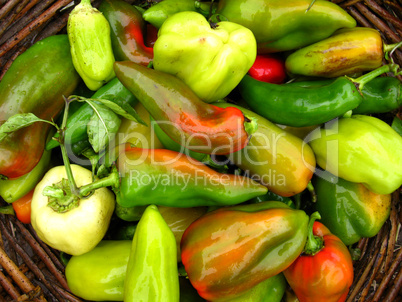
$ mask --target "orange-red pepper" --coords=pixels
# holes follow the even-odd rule
[[[12,206],[18,219],[22,222],[28,225],[31,221],[31,204],[34,191],[34,189],[27,194],[21,198],[17,200],[12,203]]]

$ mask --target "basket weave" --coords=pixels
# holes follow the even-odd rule
[[[49,247],[38,238],[30,225],[21,224],[14,216],[0,214],[0,221],[0,284],[0,301],[84,301],[69,293],[64,274],[64,266],[60,260],[59,252]],[[402,188],[392,194],[392,208],[390,217],[376,237],[360,240],[356,245],[362,252],[359,260],[354,261],[355,277],[347,301],[371,301],[402,301],[402,242],[400,229],[402,220],[401,201]],[[68,14],[79,1],[63,0],[44,1],[36,0],[0,0],[0,80],[15,58],[36,42],[46,37],[59,33],[65,33]],[[345,9],[355,18],[359,26],[376,28],[381,32],[384,42],[388,44],[397,43],[402,40],[402,0],[331,0]],[[398,50],[394,52],[394,61],[402,67],[402,51]],[[125,1],[131,4],[147,1]],[[93,1],[93,5],[97,7],[101,1]],[[392,117],[384,115],[380,118],[387,120]],[[0,206],[6,204],[0,197]],[[402,115],[401,110],[395,114]]]

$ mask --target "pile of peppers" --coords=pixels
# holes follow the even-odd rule
[[[49,37],[37,42],[15,60],[0,83],[0,194],[3,205],[0,211],[31,225],[41,240],[64,255],[66,279],[71,293],[89,301],[148,301],[152,302],[207,301],[285,301],[294,294],[300,302],[346,301],[354,278],[355,251],[360,239],[376,236],[390,215],[393,195],[397,195],[402,186],[402,84],[398,78],[402,72],[392,59],[393,51],[402,44],[386,45],[377,30],[357,26],[356,21],[336,3],[322,0],[222,0],[216,1],[166,0],[132,4],[122,0],[102,0],[96,8],[87,0],[82,0],[70,13],[66,33]]]

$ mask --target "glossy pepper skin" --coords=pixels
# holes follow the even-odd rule
[[[81,298],[91,301],[123,301],[124,285],[125,276],[131,250],[132,240],[102,240],[96,247],[84,254],[77,256],[72,256],[66,266],[65,273],[68,285],[73,294]]]
[[[113,53],[110,35],[110,26],[107,20],[99,10],[93,7],[90,0],[81,0],[81,2],[73,9],[69,15],[67,26],[67,32],[69,39],[72,58],[74,66],[89,89],[95,91],[114,77],[113,64],[115,60]]]
[[[181,243],[182,255],[182,261],[191,283],[197,290],[200,296],[209,301],[222,301],[240,296],[262,281],[278,274],[288,267],[302,252],[307,236],[308,217],[304,211],[292,209],[280,202],[269,201],[261,203],[226,207],[207,213],[190,225],[183,235]]]
[[[227,154],[244,148],[250,138],[247,130],[253,123],[246,119],[241,111],[232,107],[224,109],[205,103],[183,82],[175,76],[139,65],[132,62],[115,62],[115,71],[118,78],[138,99],[157,122],[162,122],[160,125],[163,131],[169,135],[174,141],[194,151],[211,154]]]
[[[258,44],[258,53],[267,53],[278,52],[296,49],[316,42],[326,38],[333,34],[337,29],[355,27],[357,22],[339,6],[329,1],[315,1],[308,11],[306,12],[312,1],[308,0],[293,0],[289,1],[275,0],[224,0],[219,2],[216,13],[222,15],[232,22],[240,24],[250,29],[255,36]]]
[[[87,103],[83,103],[75,112],[68,116],[65,133],[64,134],[64,142],[67,149],[73,149],[73,145],[84,141],[88,142],[87,126],[94,112],[93,108]],[[109,82],[94,93],[91,97],[92,99],[101,98],[107,99],[112,101],[115,98],[122,100],[126,103],[134,106],[139,102],[134,96],[116,77]],[[49,150],[59,146],[59,143],[53,139],[48,142],[45,149]],[[60,137],[56,133],[55,138]]]
[[[179,279],[176,255],[176,241],[172,232],[159,212],[158,208],[154,204],[147,207],[137,226],[134,236],[124,283],[124,302],[144,301],[167,302],[179,302]]]
[[[36,43],[14,61],[10,68],[4,76],[0,83],[0,123],[4,122],[10,117],[18,113],[33,113],[40,118],[48,120],[55,119],[65,106],[63,96],[69,96],[77,86],[80,79],[73,65],[70,52],[68,39],[66,35],[56,35],[44,39]],[[10,179],[17,178],[30,172],[41,159],[47,138],[49,125],[45,123],[36,123],[30,126],[9,134],[0,144],[0,175]]]
[[[275,84],[258,81],[247,74],[238,85],[240,94],[253,111],[271,121],[272,122],[284,125],[299,127],[316,125],[327,122],[332,119],[338,117],[355,108],[362,102],[362,97],[352,81],[345,77],[340,77],[327,85],[312,87],[288,86],[285,84]]]
[[[353,263],[348,249],[344,243],[337,237],[330,232],[322,223],[315,221],[312,230],[312,232],[321,246],[315,250],[310,255],[310,251],[306,251],[302,254],[283,272],[289,284],[295,293],[300,302],[341,302],[345,301],[350,287],[353,282]]]
[[[375,236],[380,230],[383,225],[390,215],[391,203],[391,194],[377,194],[370,191],[362,184],[350,182],[338,177],[332,176],[325,179],[318,177],[314,177],[313,184],[317,199],[315,204],[315,208],[321,215],[321,222],[330,229],[332,233],[343,241],[347,245],[354,244],[364,237],[366,238]]]
[[[307,140],[312,148],[316,156],[317,164],[323,169],[348,181],[364,184],[371,191],[378,194],[390,194],[400,187],[402,183],[402,154],[398,151],[402,149],[402,137],[385,122],[373,116],[357,115],[353,115],[348,118],[340,118],[329,123],[315,130],[308,136]]]
[[[295,51],[286,58],[286,69],[289,73],[300,75],[330,78],[374,70],[382,65],[383,58],[384,54],[383,49],[383,42],[379,31],[366,27],[357,27],[353,28],[341,29],[329,37],[325,39]]]
[[[279,84],[284,83],[287,77],[284,59],[279,57],[274,54],[263,54],[257,55],[256,59],[251,68],[249,69],[248,74],[252,77],[257,80],[266,82],[270,83]]]
[[[120,186],[116,192],[116,201],[123,207],[141,206],[153,203],[157,205],[179,207],[189,207],[219,205],[231,205],[240,203],[257,196],[264,195],[268,189],[249,178],[237,175],[219,173],[199,162],[178,152],[162,149],[145,149],[137,148],[126,145],[126,149],[120,154],[116,165],[120,174]]]
[[[241,150],[228,155],[228,157],[233,163],[246,172],[248,176],[264,185],[272,192],[281,196],[288,197],[299,193],[305,190],[315,170],[316,163],[314,154],[310,146],[301,139],[285,131],[261,116],[249,110],[242,107],[225,103],[216,103],[216,106],[223,108],[230,106],[240,109],[245,115],[255,120],[258,126],[256,131],[252,136],[247,146]]]
[[[129,60],[146,66],[153,60],[153,48],[149,47],[144,44],[144,38],[146,34],[146,25],[140,12],[133,5],[121,0],[103,0],[99,7],[99,11],[102,12],[109,23],[111,28],[111,37],[113,52],[116,60],[121,61]]]
[[[154,45],[154,59],[153,63],[154,69],[171,74],[178,77],[184,82],[205,102],[210,103],[226,97],[237,85],[253,64],[256,57],[256,42],[254,36],[250,30],[236,23],[225,21],[210,25],[207,19],[202,15],[196,12],[187,11],[174,14],[164,22],[158,33],[158,38]]]

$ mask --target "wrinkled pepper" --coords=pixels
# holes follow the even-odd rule
[[[278,52],[296,49],[308,45],[326,38],[333,34],[337,30],[344,27],[348,28],[355,27],[356,23],[355,19],[339,6],[329,1],[314,1],[314,4],[309,8],[312,0],[293,0],[289,1],[275,0],[220,0],[218,6],[216,13],[222,15],[232,22],[240,24],[250,29],[256,37],[259,53]]]
[[[314,153],[310,147],[299,138],[283,130],[271,122],[249,110],[241,107],[227,103],[216,103],[215,105],[222,108],[233,106],[239,109],[247,116],[254,119],[258,125],[256,131],[252,136],[247,146],[241,150],[228,155],[229,160],[243,170],[250,177],[264,185],[273,193],[286,197],[295,195],[305,190],[314,172],[316,164]]]
[[[88,142],[87,126],[94,113],[93,108],[87,103],[83,103],[77,110],[68,116],[66,127],[64,134],[64,143],[67,148],[73,149],[73,145],[82,142]],[[105,85],[96,91],[91,97],[93,99],[107,99],[111,101],[115,99],[120,99],[125,103],[134,106],[139,102],[132,93],[126,88],[123,85],[117,78],[114,78]],[[48,142],[45,149],[50,150],[60,145],[57,140],[53,139]],[[59,134],[57,132],[54,138],[58,138]]]
[[[179,278],[176,255],[176,241],[172,232],[159,212],[158,208],[154,205],[148,206],[139,222],[132,242],[132,246],[127,267],[124,285],[124,302],[143,301],[166,302],[179,302]]]
[[[352,285],[354,276],[352,259],[348,249],[344,243],[337,237],[330,232],[326,226],[319,222],[314,220],[317,214],[312,214],[309,225],[308,238],[303,253],[283,272],[289,284],[295,293],[300,302],[342,302],[346,300],[351,285]]]
[[[102,240],[91,250],[84,254],[76,256],[72,256],[66,266],[65,273],[68,285],[72,293],[77,296],[86,300],[93,301],[123,301],[124,285],[125,276],[131,250],[132,240]]]
[[[329,37],[300,49],[294,52],[287,57],[285,63],[287,71],[292,74],[320,77],[326,77],[330,78],[374,70],[382,65],[384,54],[384,50],[383,41],[379,31],[375,29],[366,27],[357,27],[353,28],[341,29]]]
[[[35,188],[34,194],[31,205],[31,223],[39,238],[49,246],[71,255],[81,255],[93,249],[102,239],[106,233],[115,207],[115,198],[112,192],[107,188],[99,188],[88,196],[78,199],[72,199],[72,192],[70,186],[66,183],[67,175],[65,166],[56,166],[48,171]],[[86,168],[76,165],[71,165],[72,173],[77,186],[81,186],[92,183],[92,172]],[[55,186],[62,190],[63,195],[56,197],[45,195],[45,188],[49,188],[49,186]]]
[[[153,48],[149,47],[144,44],[144,38],[146,35],[146,25],[141,14],[136,7],[122,0],[103,0],[99,7],[99,11],[102,12],[109,23],[111,28],[111,39],[113,52],[116,60],[121,61],[129,60],[146,66],[153,60]]]
[[[137,148],[126,145],[125,151],[121,152],[116,163],[120,176],[120,184],[116,190],[116,200],[122,207],[129,207],[153,204],[164,206],[181,207],[189,207],[219,205],[231,205],[240,203],[257,196],[266,194],[267,188],[247,177],[236,175],[219,173],[199,162],[181,153],[163,149],[145,149]]]
[[[205,103],[183,82],[175,76],[126,61],[126,62],[115,62],[115,71],[118,78],[137,98],[144,106],[156,122],[160,122],[161,129],[176,142],[194,151],[210,154],[228,154],[244,148],[247,143],[255,125],[252,121],[244,117],[241,111],[233,107],[224,109]]]
[[[226,207],[205,214],[190,225],[184,233],[181,241],[182,261],[190,281],[201,297],[210,301],[219,301],[237,297],[243,294],[259,283],[282,272],[300,255],[306,242],[308,218],[304,211],[292,209],[280,202],[270,201],[261,203]]]
[[[69,96],[78,85],[80,78],[74,68],[71,57],[67,35],[55,35],[37,42],[15,60],[0,82],[0,125],[12,116],[19,113],[32,113],[42,119],[48,120],[55,119],[65,106],[63,96]],[[0,177],[12,179],[25,175],[33,169],[41,159],[49,131],[49,125],[45,123],[36,123],[30,126],[9,134],[0,144]]]
[[[187,11],[174,14],[164,22],[158,33],[158,38],[154,45],[154,56],[153,65],[155,70],[169,73],[176,76],[186,83],[204,102],[210,103],[226,97],[237,85],[253,64],[256,57],[256,42],[254,36],[250,30],[236,23],[224,21],[210,25],[204,16],[196,12]]]
[[[115,60],[112,48],[110,33],[110,25],[102,13],[96,8],[92,7],[90,0],[82,0],[69,14],[67,26],[67,32],[70,43],[70,49],[74,66],[77,71],[89,89],[95,91],[114,77],[113,64]]]
[[[347,245],[353,244],[357,242],[362,238],[372,237],[376,235],[390,215],[391,203],[391,194],[377,194],[370,191],[362,184],[350,182],[338,177],[330,176],[325,179],[318,177],[314,177],[313,184],[317,199],[315,203],[315,209],[321,214],[321,221],[330,231]]]
[[[321,171],[321,177],[325,177],[325,172],[327,171],[334,175],[349,181],[363,184],[371,191],[378,194],[389,194],[393,192],[402,185],[402,152],[402,137],[386,123],[378,118],[372,116],[358,115],[353,115],[350,117],[340,118],[327,123],[319,128],[310,133],[306,140],[312,148],[316,156],[317,164],[325,171]]]

